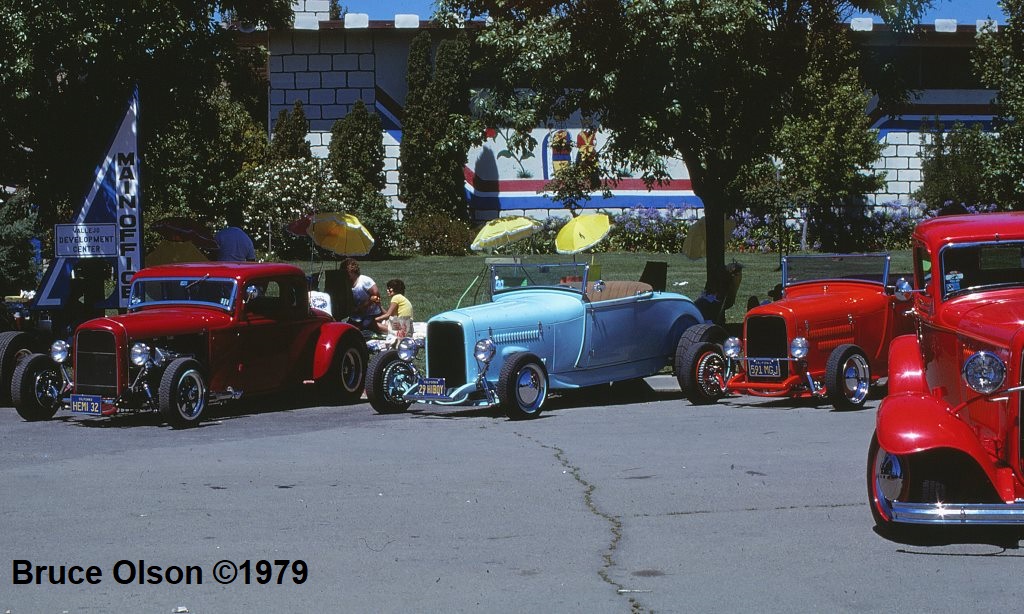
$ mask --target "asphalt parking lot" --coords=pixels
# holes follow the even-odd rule
[[[497,411],[419,411],[379,417],[365,403],[339,408],[313,407],[299,399],[263,399],[217,409],[199,428],[175,432],[151,416],[88,419],[64,415],[45,423],[24,423],[11,409],[0,409],[4,529],[0,537],[6,571],[0,575],[0,610],[12,612],[519,612],[735,612],[1014,611],[1024,595],[1017,577],[1022,564],[1018,532],[952,533],[928,544],[900,544],[877,536],[865,501],[865,461],[877,400],[859,412],[834,412],[829,406],[741,397],[699,408],[684,402],[670,377],[635,385],[554,399],[540,420],[510,423]]]

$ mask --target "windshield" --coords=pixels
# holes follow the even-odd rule
[[[855,280],[873,282],[883,285],[887,283],[889,264],[889,254],[847,254],[839,255],[791,256],[783,259],[783,282],[785,286],[815,281],[832,280]]]
[[[515,264],[495,264],[490,267],[491,294],[517,289],[532,287],[553,287],[570,288],[583,293],[590,265],[584,263],[544,264],[534,264],[519,263]]]
[[[236,283],[233,279],[212,279],[208,277],[192,277],[190,278],[152,278],[136,280],[132,285],[129,303],[129,309],[136,309],[148,306],[173,304],[177,305],[186,304],[212,306],[231,311],[234,302]]]
[[[941,263],[944,299],[971,291],[982,291],[986,289],[1010,285],[1018,285],[1024,283],[1024,242],[1000,242],[996,243],[954,245],[944,248],[941,253]]]

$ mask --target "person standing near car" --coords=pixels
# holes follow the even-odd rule
[[[346,258],[342,263],[342,268],[347,272],[353,295],[354,309],[349,319],[352,324],[363,330],[368,330],[372,332],[379,332],[375,318],[383,312],[380,302],[380,296],[378,287],[373,279],[361,273],[359,264],[354,258]]]
[[[218,245],[218,261],[255,261],[256,258],[253,241],[241,227],[241,215],[238,211],[228,215],[228,226],[217,232],[215,238]]]

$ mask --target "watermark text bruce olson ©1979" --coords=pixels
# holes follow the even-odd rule
[[[24,559],[14,559],[12,563],[12,585],[97,585],[111,579],[118,584],[147,585],[171,584],[176,585],[202,585],[204,581],[204,569],[202,565],[189,564],[181,565],[165,565],[149,564],[144,560],[120,560],[106,567],[92,564],[47,564],[39,565]],[[212,565],[209,575],[219,584],[282,584],[286,583],[303,584],[308,576],[308,568],[305,560],[276,559],[237,562],[223,559]]]

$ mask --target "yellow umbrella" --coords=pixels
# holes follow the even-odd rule
[[[706,235],[705,218],[702,217],[689,226],[686,237],[683,244],[683,253],[690,259],[698,259],[703,258],[706,254]],[[736,227],[736,222],[730,218],[725,218],[724,239],[727,243]]]
[[[538,221],[524,216],[512,216],[494,219],[488,222],[482,227],[474,239],[470,247],[474,252],[503,246],[528,237],[540,231],[542,227]]]
[[[607,214],[589,214],[579,216],[567,222],[557,234],[555,240],[556,252],[563,254],[576,254],[600,242],[609,232],[611,228],[611,220]]]
[[[344,256],[362,256],[368,254],[375,242],[374,238],[354,215],[343,213],[320,213],[313,216],[306,233],[311,237],[316,245]]]
[[[192,241],[174,241],[164,239],[154,249],[145,256],[145,263],[148,267],[163,264],[209,261],[207,257]]]

